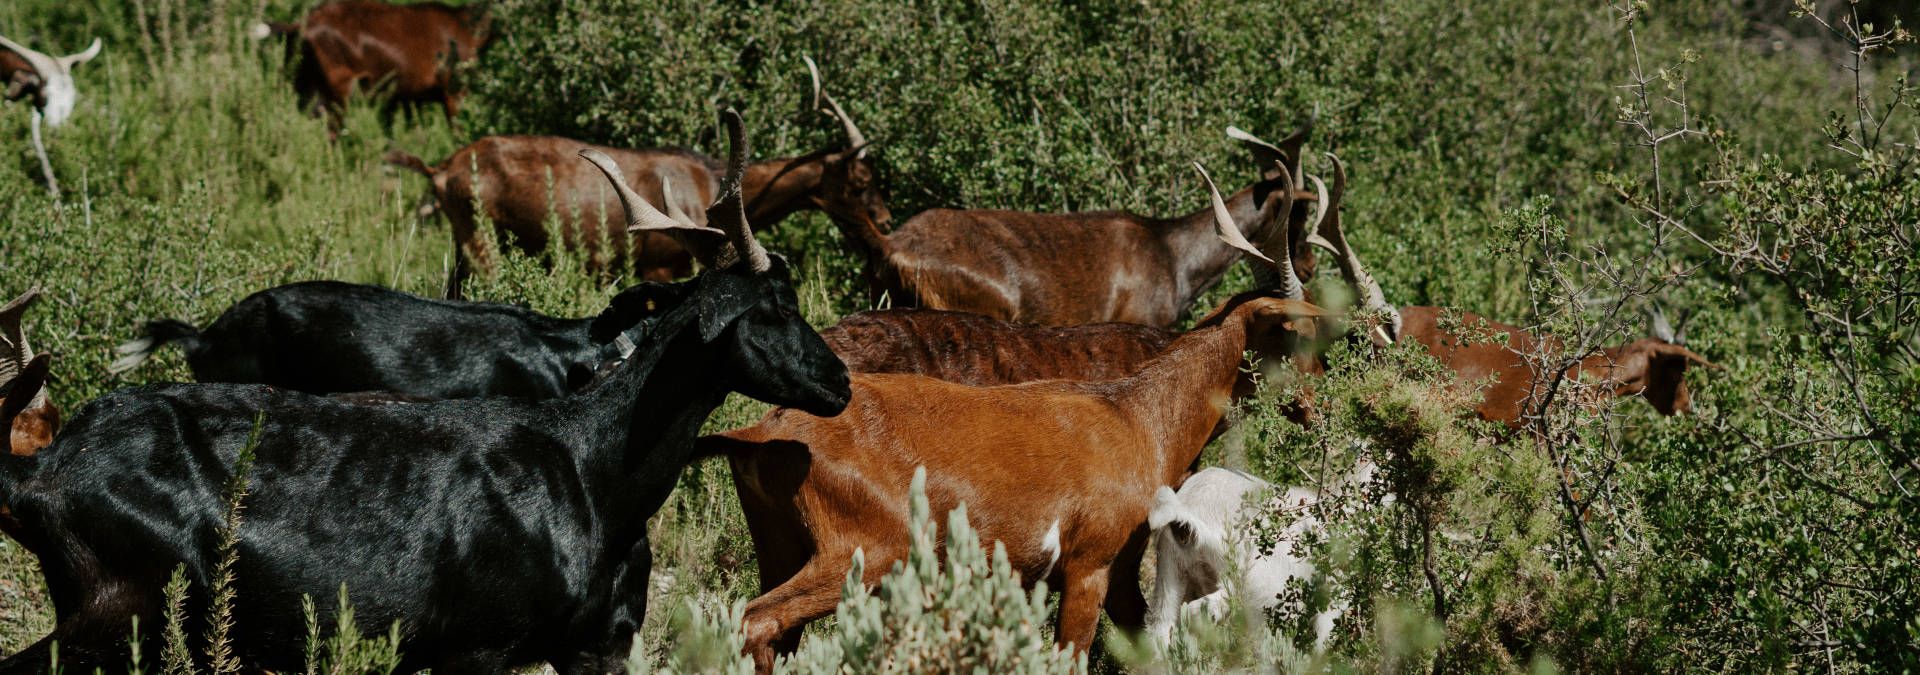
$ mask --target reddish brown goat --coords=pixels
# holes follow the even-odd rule
[[[1399,308],[1404,321],[1403,335],[1423,345],[1464,383],[1481,383],[1482,402],[1474,410],[1481,418],[1520,428],[1546,388],[1529,356],[1541,347],[1542,338],[1524,330],[1467,312],[1458,313],[1458,332],[1443,327],[1446,310],[1428,305]],[[1719,367],[1656,329],[1656,335],[1623,345],[1605,348],[1582,359],[1566,376],[1591,378],[1603,383],[1612,396],[1641,396],[1664,416],[1688,412],[1691,398],[1684,379],[1689,366]],[[1556,338],[1548,337],[1546,347],[1555,350],[1562,349]],[[1505,344],[1490,341],[1486,336],[1505,333]]]
[[[1051,214],[990,210],[930,210],[912,217],[891,235],[842,221],[843,232],[866,257],[868,286],[874,297],[890,296],[895,305],[966,311],[1004,319],[1059,326],[1118,321],[1165,327],[1178,321],[1196,298],[1217,284],[1243,253],[1216,240],[1213,210],[1204,208],[1184,216],[1164,220],[1116,211]],[[1261,180],[1227,198],[1226,206],[1239,230],[1255,242],[1304,237],[1317,216],[1308,214],[1305,204],[1322,200],[1299,182],[1300,151],[1309,133],[1304,128],[1275,146],[1230,128],[1231,136],[1251,146],[1264,169]],[[1312,276],[1310,248],[1293,246],[1301,279]],[[1284,192],[1292,199],[1272,198]]]
[[[971,386],[990,386],[1048,379],[1103,380],[1124,377],[1165,349],[1179,334],[1170,330],[1127,323],[1103,323],[1061,328],[1018,323],[962,312],[934,310],[899,309],[859,312],[820,332],[830,348],[844,361],[851,373],[915,374]]]
[[[257,25],[252,34],[261,40],[273,34],[298,38],[298,64],[294,83],[305,104],[317,112],[324,107],[336,131],[342,110],[356,87],[366,91],[385,90],[389,106],[440,103],[449,121],[456,116],[464,92],[454,77],[459,64],[476,60],[491,38],[491,21],[483,6],[456,7],[432,2],[398,5],[370,0],[336,0],[316,7],[298,24],[274,23]]]
[[[1441,321],[1447,310],[1429,306],[1394,307],[1386,303],[1382,290],[1347,243],[1339,207],[1346,184],[1346,171],[1338,158],[1328,154],[1334,170],[1334,186],[1330,194],[1328,212],[1312,242],[1334,253],[1343,276],[1359,298],[1359,310],[1385,318],[1379,330],[1389,340],[1412,339],[1450,369],[1461,383],[1479,383],[1483,399],[1474,411],[1479,417],[1519,429],[1546,387],[1530,357],[1544,347],[1557,351],[1563,348],[1556,338],[1541,336],[1464,311],[1453,321]],[[1687,412],[1691,397],[1685,385],[1685,373],[1692,364],[1719,368],[1682,344],[1683,340],[1656,311],[1649,336],[1621,346],[1605,348],[1585,357],[1566,376],[1595,378],[1611,396],[1642,396],[1663,416]],[[1505,334],[1505,343],[1493,341],[1494,334]]]
[[[1057,640],[1084,650],[1091,643],[1103,605],[1118,626],[1137,632],[1144,624],[1144,601],[1137,576],[1155,488],[1176,485],[1201,451],[1228,407],[1245,350],[1255,346],[1289,350],[1315,331],[1323,312],[1310,304],[1257,292],[1238,296],[1126,378],[1100,382],[1048,381],[997,387],[973,387],[910,375],[854,375],[852,403],[840,416],[823,418],[778,408],[755,427],[704,438],[702,451],[728,456],[758,554],[763,594],[746,607],[747,648],[763,673],[770,669],[776,648],[792,649],[804,624],[834,611],[853,551],[864,550],[868,583],[875,583],[907,550],[906,491],[916,467],[927,467],[927,496],[936,512],[944,513],[965,501],[982,540],[1003,542],[1014,568],[1029,583],[1042,579],[1063,592]]]
[[[602,176],[576,159],[581,148],[593,148],[613,158],[644,199],[694,223],[704,223],[704,207],[714,199],[722,166],[713,158],[682,149],[615,149],[552,136],[498,136],[479,139],[434,167],[405,152],[388,152],[387,161],[423,174],[431,180],[437,204],[447,215],[457,252],[447,289],[448,298],[461,298],[460,287],[473,265],[489,266],[489,252],[477,235],[476,197],[494,226],[497,241],[508,241],[531,255],[545,251],[549,241],[548,215],[559,215],[564,245],[586,251],[598,269],[622,270],[630,263],[643,280],[666,281],[692,274],[692,257],[675,240],[654,232],[630,236],[622,226],[620,204]],[[801,210],[820,210],[838,221],[858,222],[861,227],[885,227],[892,218],[866,155],[867,143],[861,131],[828,95],[819,94],[827,114],[841,121],[849,142],[848,149],[827,149],[801,156],[756,162],[749,165],[743,183],[749,221],[757,228],[770,226]]]

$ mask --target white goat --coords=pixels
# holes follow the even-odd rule
[[[1204,611],[1217,620],[1225,614],[1229,593],[1236,593],[1255,609],[1273,608],[1292,580],[1311,578],[1315,568],[1294,545],[1306,533],[1323,531],[1324,526],[1309,508],[1323,499],[1320,490],[1294,486],[1275,496],[1273,484],[1231,469],[1208,468],[1190,477],[1177,492],[1161,486],[1148,522],[1155,532],[1157,555],[1155,588],[1149,611],[1149,630],[1164,645],[1177,619]],[[1261,553],[1234,532],[1246,532],[1263,518],[1276,518],[1285,524],[1271,553]],[[1346,608],[1345,600],[1337,600],[1314,618],[1315,650],[1324,649],[1334,621]],[[1364,460],[1335,489],[1362,484],[1371,479],[1375,465]],[[1241,572],[1237,589],[1226,586],[1230,554]]]

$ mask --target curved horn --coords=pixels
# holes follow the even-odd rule
[[[1347,240],[1341,227],[1339,204],[1343,197],[1346,184],[1346,175],[1343,162],[1333,153],[1324,153],[1334,168],[1334,185],[1327,198],[1327,214],[1320,226],[1319,236],[1327,243],[1320,244],[1309,237],[1309,242],[1325,246],[1336,255],[1343,276],[1359,295],[1363,311],[1388,314],[1391,330],[1387,337],[1389,342],[1397,341],[1402,327],[1402,320],[1397,308],[1387,302],[1379,284],[1367,271]]]
[[[0,308],[0,386],[15,379],[32,359],[34,354],[24,333],[22,323],[25,311],[35,303],[41,291],[39,287],[33,287]]]
[[[661,173],[660,177],[663,203],[666,208],[665,215],[669,218],[683,224],[694,224],[691,219],[680,207],[672,191],[671,180],[669,176]]]
[[[53,57],[41,52],[31,49],[4,37],[0,35],[0,48],[4,48],[15,52],[28,62],[43,79],[49,79],[65,72],[59,61]]]
[[[749,147],[742,118],[734,109],[728,108],[721,112],[721,123],[726,129],[729,139],[728,169],[720,187],[720,197],[707,211],[707,221],[728,234],[738,259],[747,262],[754,273],[763,273],[771,268],[770,257],[754,236],[745,214],[741,185],[749,152]]]
[[[1314,184],[1317,198],[1316,211],[1312,221],[1313,225],[1309,233],[1317,232],[1324,228],[1326,219],[1330,211],[1329,204],[1329,192],[1325,184],[1316,176],[1307,175],[1307,180]]]
[[[1210,176],[1199,162],[1192,163],[1207,185],[1213,211],[1217,235],[1223,242],[1252,256],[1272,264],[1274,260],[1262,252],[1244,237],[1237,226]]]
[[[712,265],[723,233],[715,229],[679,222],[662,213],[631,188],[617,164],[606,154],[592,148],[582,148],[578,154],[591,163],[603,173],[612,185],[627,216],[628,231],[660,231],[676,238],[704,264]]]
[[[1304,300],[1304,289],[1295,275],[1290,256],[1284,251],[1278,257],[1270,257],[1247,241],[1235,222],[1216,186],[1202,165],[1195,161],[1194,166],[1199,172],[1207,186],[1215,220],[1217,234],[1223,242],[1271,265],[1280,277],[1280,286],[1287,299]],[[1291,192],[1283,190],[1281,207],[1283,213],[1291,212],[1292,198]],[[1280,170],[1285,171],[1283,164]]]
[[[64,69],[71,69],[73,66],[88,62],[97,56],[101,50],[103,45],[101,39],[96,37],[87,49],[81,52],[57,58]]]
[[[860,159],[866,156],[869,144],[866,138],[851,118],[831,96],[823,91],[821,80],[817,66],[810,56],[802,56],[808,68],[812,84],[812,107],[833,117],[840,121],[848,138],[849,146],[855,149],[854,159]],[[827,107],[822,107],[823,101]]]

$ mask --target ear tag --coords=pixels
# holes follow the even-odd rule
[[[637,347],[633,341],[629,338],[625,332],[618,333],[613,341],[620,354],[620,358],[624,360],[630,357]]]

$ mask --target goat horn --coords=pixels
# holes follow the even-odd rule
[[[1397,308],[1388,303],[1379,284],[1367,271],[1345,237],[1339,213],[1339,203],[1343,198],[1347,180],[1343,162],[1334,153],[1325,153],[1334,169],[1334,185],[1327,199],[1327,217],[1321,225],[1320,235],[1330,244],[1330,249],[1337,255],[1343,276],[1361,297],[1363,311],[1382,312],[1388,314],[1392,327],[1389,343],[1398,339],[1402,320]]]
[[[57,58],[64,69],[71,69],[73,66],[88,62],[98,55],[103,45],[101,39],[96,37],[87,49],[81,52]]]
[[[817,111],[822,110],[820,101],[822,92],[821,80],[817,66],[810,56],[802,56],[810,75],[812,99],[807,111]]]
[[[816,63],[808,56],[802,56],[808,68],[812,86],[812,108],[826,113],[834,117],[842,124],[849,141],[849,146],[855,149],[854,159],[858,159],[866,157],[868,143],[867,139],[851,118],[831,96],[824,92]],[[826,107],[822,107],[823,101]]]
[[[747,262],[754,273],[763,273],[772,268],[767,252],[754,236],[745,215],[742,184],[747,158],[750,153],[742,117],[731,107],[721,112],[721,121],[727,132],[729,141],[728,169],[720,187],[720,197],[707,209],[707,221],[728,234],[738,259]]]
[[[672,234],[681,230],[690,230],[720,234],[720,230],[672,220],[662,213],[625,182],[627,177],[620,172],[620,167],[604,152],[590,148],[580,148],[580,156],[607,176],[607,182],[612,182],[612,191],[620,197],[620,209],[626,210],[626,231],[633,232],[644,230],[658,230]],[[689,245],[689,250],[698,251],[701,247]]]
[[[1307,175],[1307,180],[1314,184],[1316,191],[1316,211],[1312,219],[1312,227],[1306,234],[1311,234],[1323,228],[1326,219],[1330,211],[1329,195],[1326,185],[1316,176]]]
[[[1208,188],[1215,219],[1217,236],[1227,244],[1259,259],[1271,263],[1275,262],[1247,240],[1234,222],[1231,214],[1210,176],[1199,162],[1194,162],[1195,167],[1202,177]]]
[[[34,356],[22,327],[22,322],[25,311],[36,302],[42,289],[34,286],[21,295],[0,308],[0,350],[0,380],[0,384],[11,382]]]
[[[1220,239],[1233,247],[1251,255],[1271,266],[1281,278],[1280,286],[1288,299],[1304,300],[1304,289],[1294,273],[1291,258],[1284,250],[1280,256],[1270,257],[1246,240],[1240,231],[1211,177],[1199,163],[1195,161],[1194,165],[1207,185],[1216,223],[1216,229]],[[1280,213],[1291,213],[1292,201],[1291,192],[1282,190]],[[1282,164],[1282,177],[1286,179],[1285,168]]]
[[[44,80],[63,74],[65,69],[61,67],[59,60],[44,53],[28,48],[5,37],[0,35],[0,48],[4,48],[15,52],[27,61]]]
[[[680,207],[672,191],[670,176],[661,174],[662,201],[666,209],[665,214],[668,218],[684,224],[693,224],[692,220]]]

